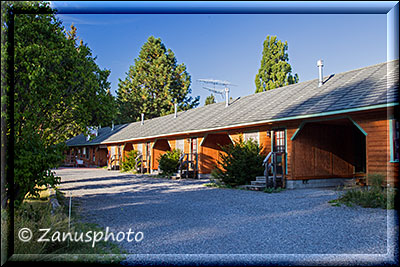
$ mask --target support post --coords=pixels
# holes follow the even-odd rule
[[[273,153],[273,186],[276,190],[276,178],[277,162],[277,154],[275,153]]]

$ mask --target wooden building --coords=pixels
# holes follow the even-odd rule
[[[155,172],[158,168],[158,157],[167,151],[177,148],[190,155],[197,155],[198,172],[200,177],[209,176],[218,159],[221,145],[233,142],[242,135],[244,139],[253,138],[263,147],[262,153],[266,155],[271,151],[285,151],[287,185],[292,188],[309,186],[328,185],[332,182],[340,182],[344,179],[364,177],[368,174],[379,173],[386,175],[388,183],[398,184],[399,148],[399,124],[395,116],[398,110],[398,60],[396,60],[324,77],[320,86],[318,79],[303,82],[235,99],[226,108],[225,103],[217,103],[178,113],[143,121],[126,124],[104,129],[94,140],[86,141],[83,135],[72,138],[66,143],[71,149],[69,153],[76,153],[77,148],[81,159],[84,146],[91,153],[87,159],[87,164],[98,165],[104,164],[105,146],[107,146],[107,162],[109,165],[112,157],[115,163],[121,161],[127,151],[134,149],[142,153],[147,170]]]

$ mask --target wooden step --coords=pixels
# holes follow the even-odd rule
[[[261,191],[265,189],[265,185],[245,185],[244,187],[249,190]]]
[[[263,181],[251,181],[251,185],[261,185],[265,186],[265,180]]]
[[[265,183],[266,177],[264,176],[257,176],[256,179],[256,181],[264,181]]]

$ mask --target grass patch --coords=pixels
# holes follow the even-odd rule
[[[372,186],[356,187],[348,189],[338,189],[344,191],[338,199],[332,200],[328,202],[334,206],[338,206],[345,205],[349,207],[360,206],[366,208],[374,208],[391,209],[395,209],[395,200],[397,193],[397,189],[390,187],[386,188],[382,187],[382,183],[385,179],[380,175],[374,175],[368,176],[368,178]]]
[[[202,185],[207,187],[222,188],[233,189],[237,189],[239,188],[230,185],[222,184],[224,183],[214,182],[209,182],[211,183],[206,183]]]
[[[38,199],[34,200],[26,200],[15,210],[14,225],[14,254],[29,254],[33,256],[25,255],[20,260],[50,260],[94,262],[111,263],[117,263],[123,260],[125,252],[115,243],[111,241],[105,242],[104,239],[94,244],[85,238],[86,233],[90,232],[101,232],[105,233],[105,230],[95,224],[81,222],[77,209],[77,204],[73,205],[71,215],[71,224],[69,229],[68,222],[68,199],[61,192],[57,191],[56,197],[61,205],[57,210],[52,210],[49,200]],[[84,239],[79,241],[72,241],[68,238],[43,242],[37,242],[44,233],[44,229],[50,229],[47,239],[53,239],[55,232],[78,234],[83,233]],[[21,241],[18,235],[21,228],[28,228],[32,231],[33,235],[30,241],[25,242]]]
[[[278,193],[284,190],[284,189],[279,187],[277,188],[265,188],[263,191],[263,192],[268,193]]]

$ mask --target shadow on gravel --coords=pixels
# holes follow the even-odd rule
[[[275,194],[229,189],[208,188],[198,181],[177,181],[139,176],[129,174],[104,177],[85,178],[67,181],[65,190],[74,192],[83,191],[82,195],[73,198],[81,203],[83,215],[86,220],[120,231],[126,231],[131,228],[135,231],[142,231],[146,237],[139,243],[122,242],[121,244],[129,253],[148,254],[292,254],[366,254],[386,253],[386,214],[385,210],[341,207],[333,207],[327,202],[337,197],[334,191],[317,189],[305,190],[288,190]]]

